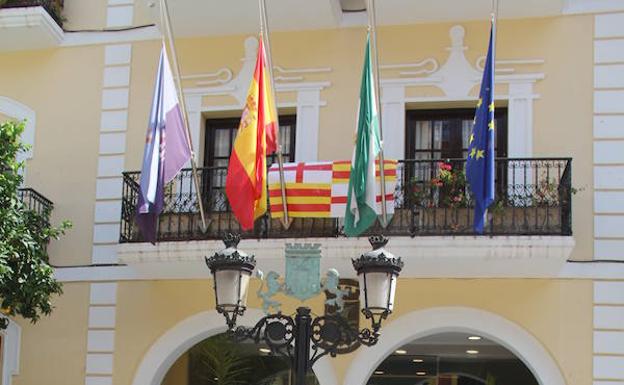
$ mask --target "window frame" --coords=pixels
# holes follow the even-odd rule
[[[232,150],[234,135],[240,123],[240,118],[236,117],[232,118],[207,118],[205,122],[204,151],[204,158],[203,167],[214,167],[215,159],[229,159]],[[296,137],[297,126],[296,125],[296,114],[279,115],[279,120],[280,126],[287,125],[291,126],[290,135],[290,147],[288,151],[284,151],[292,160],[290,161],[295,161]],[[214,150],[214,143],[216,136],[216,129],[225,129],[230,131],[229,144],[229,149],[227,157],[215,157]],[[286,157],[284,161],[289,161]]]
[[[458,132],[459,145],[446,151],[454,151],[463,153],[466,149],[461,146],[461,132],[462,128],[461,124],[462,120],[471,120],[474,118],[475,108],[453,108],[451,109],[414,109],[406,110],[405,129],[405,143],[404,152],[406,159],[416,159],[416,153],[429,153],[432,159],[464,158],[463,155],[450,157],[444,155],[445,150],[432,148],[420,150],[415,150],[415,130],[416,122],[421,121],[425,121],[446,120],[452,122],[451,124],[455,125]],[[497,122],[496,157],[507,158],[509,149],[508,138],[508,107],[498,107],[495,111],[495,118]],[[432,137],[431,143],[433,147],[434,142]],[[434,135],[434,130],[431,130],[431,135]],[[439,157],[434,156],[439,153]]]

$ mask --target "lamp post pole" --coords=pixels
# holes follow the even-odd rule
[[[305,385],[305,381],[308,368],[310,346],[311,326],[312,318],[310,315],[311,309],[304,307],[299,307],[297,310],[297,314],[295,317],[295,326],[296,330],[294,364],[291,376],[293,385]]]
[[[236,248],[240,240],[240,235],[227,234],[224,240],[226,248],[217,252],[211,257],[206,257],[206,263],[213,275],[216,304],[216,310],[225,316],[229,334],[238,342],[250,340],[257,344],[264,344],[269,347],[272,355],[287,357],[291,362],[291,385],[305,385],[307,373],[320,358],[326,355],[334,357],[339,354],[348,353],[360,345],[372,346],[377,343],[382,322],[393,311],[396,282],[403,265],[400,257],[396,257],[383,248],[389,240],[381,235],[368,238],[374,249],[351,261],[359,278],[359,285],[362,291],[362,314],[371,321],[371,327],[358,330],[354,329],[343,317],[337,314],[329,314],[312,317],[310,307],[298,307],[294,317],[285,315],[280,312],[264,316],[252,327],[236,326],[236,318],[244,314],[249,281],[256,264],[255,257]]]

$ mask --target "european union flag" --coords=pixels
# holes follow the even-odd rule
[[[478,234],[483,232],[486,210],[494,200],[495,192],[495,154],[494,147],[495,143],[494,96],[494,37],[495,29],[493,24],[491,30],[489,44],[477,107],[469,142],[466,169],[467,179],[475,205],[474,218],[474,229]]]

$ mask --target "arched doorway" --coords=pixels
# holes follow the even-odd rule
[[[222,315],[213,310],[199,313],[181,321],[158,338],[143,357],[135,374],[132,385],[162,385],[169,371],[184,354],[199,343],[211,337],[226,332],[225,321]],[[328,357],[324,357],[315,363],[313,370],[319,385],[338,385],[337,377]],[[238,325],[252,327],[263,315],[262,311],[255,309],[247,309],[244,316],[238,319]]]
[[[290,381],[290,371],[291,366],[289,358],[269,355],[270,351],[267,346],[256,345],[252,342],[236,343],[225,332],[210,337],[198,343],[192,347],[179,358],[167,372],[161,385],[229,385],[236,384],[259,385],[288,385]],[[314,373],[309,372],[306,379],[306,385],[319,385]]]
[[[376,368],[388,357],[405,345],[428,336],[452,332],[481,336],[489,341],[501,346],[510,352],[524,364],[539,385],[566,385],[558,365],[537,339],[518,325],[496,314],[479,309],[463,307],[440,307],[416,311],[403,315],[384,325],[379,343],[374,347],[367,349],[361,349],[352,362],[346,373],[343,385],[367,385]]]
[[[377,366],[368,381],[367,385],[414,385],[494,385],[498,384],[513,385],[538,385],[537,381],[531,372],[521,360],[505,347],[487,338],[473,333],[455,332],[444,332],[423,337],[407,343],[400,347]]]

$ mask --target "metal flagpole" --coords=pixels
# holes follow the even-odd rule
[[[492,48],[492,63],[495,64],[496,42],[497,42],[496,35],[497,30],[498,4],[498,0],[492,0],[491,23],[492,21],[492,37],[493,41]],[[494,81],[492,84],[492,92],[494,89]],[[493,66],[493,74],[495,72]],[[491,93],[494,95],[494,92]]]
[[[274,102],[276,126],[277,128],[276,138],[277,142],[277,150],[276,152],[278,163],[283,211],[284,215],[281,221],[285,229],[288,229],[292,223],[289,217],[287,204],[285,182],[283,160],[282,151],[282,147],[279,141],[279,116],[277,112],[277,101],[275,97],[275,86],[273,78],[273,69],[271,57],[272,57],[271,53],[269,33],[267,17],[265,0],[259,0],[260,18],[260,36],[265,47],[266,59],[266,66],[268,67],[271,89],[271,97]]]
[[[496,37],[497,28],[498,5],[498,0],[492,0],[491,16],[492,50],[492,66],[491,70],[492,74],[491,89],[492,99],[492,103],[494,103],[495,91],[495,77],[496,45],[497,40]],[[489,223],[491,229],[492,223],[487,221],[489,208],[486,208],[484,212],[484,223]]]
[[[382,218],[381,222],[382,227],[386,228],[388,224],[387,217],[386,197],[385,174],[385,169],[383,147],[383,138],[382,123],[380,103],[380,88],[379,71],[376,32],[375,7],[374,0],[367,0],[367,6],[368,20],[370,35],[370,40],[372,55],[372,70],[374,81],[373,87],[375,95],[375,102],[378,115],[380,143],[380,150],[378,158],[379,159],[380,181],[381,204]]]
[[[191,151],[191,161],[192,173],[196,191],[202,224],[202,231],[207,232],[207,223],[204,211],[203,201],[201,193],[201,189],[198,175],[194,149],[191,136],[189,123],[185,100],[182,89],[180,70],[179,64],[177,60],[177,56],[169,12],[166,0],[160,0],[161,17],[161,21],[167,34],[170,48],[172,52],[173,60],[174,64],[173,69],[175,73],[174,75],[177,85],[178,98],[179,98],[186,131],[186,136],[189,147]]]

